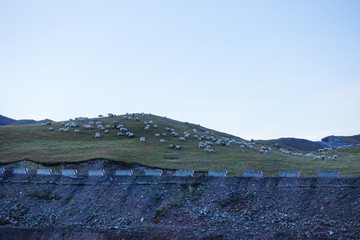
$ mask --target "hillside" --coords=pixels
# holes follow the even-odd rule
[[[228,170],[230,176],[241,176],[243,170],[262,170],[265,176],[277,176],[279,170],[300,170],[303,176],[316,176],[317,170],[340,170],[343,176],[357,176],[357,170],[360,169],[359,162],[359,147],[338,151],[324,152],[324,161],[283,154],[276,147],[266,153],[260,153],[263,144],[253,144],[239,138],[194,124],[181,122],[167,118],[147,114],[147,115],[136,114],[129,119],[124,115],[113,117],[103,117],[96,120],[88,119],[84,121],[76,120],[79,126],[70,128],[68,132],[62,132],[58,130],[66,127],[60,122],[55,122],[50,126],[41,126],[40,124],[22,125],[17,126],[11,125],[0,127],[0,162],[7,163],[22,160],[31,160],[44,163],[78,162],[93,159],[107,159],[126,162],[138,162],[148,166],[169,169],[190,169],[198,171],[217,170]],[[126,128],[128,132],[134,133],[136,137],[128,138],[123,131],[124,136],[118,136],[119,129],[113,128],[114,121]],[[202,144],[206,141],[212,142],[211,148],[215,152],[206,152],[203,148],[199,148],[199,142],[198,138],[203,136]],[[81,126],[94,121],[94,129],[86,130]],[[101,130],[95,125],[98,120],[104,126],[109,125],[110,129]],[[174,138],[166,128],[175,130],[180,135]],[[184,132],[190,133],[190,137],[183,142],[178,137],[184,137]],[[179,145],[182,149],[168,148],[170,144]],[[336,159],[328,160],[327,156],[339,155]],[[146,122],[150,123],[152,121],[148,130],[145,130]],[[223,142],[218,145],[211,137]],[[95,133],[101,133],[101,138],[95,138]],[[146,142],[140,142],[140,137],[146,137]],[[160,143],[160,139],[164,139],[166,143]],[[193,129],[197,129],[196,138]],[[54,128],[54,131],[49,131],[49,127]],[[306,154],[303,150],[297,153]],[[154,135],[161,134],[160,138]],[[106,135],[105,130],[110,131]],[[166,137],[162,136],[166,132]]]

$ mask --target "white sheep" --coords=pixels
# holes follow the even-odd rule
[[[128,132],[125,134],[129,137],[127,138],[131,138],[135,137],[135,134],[130,132]]]
[[[179,137],[179,141],[185,141],[185,138],[183,137]]]
[[[76,129],[73,131],[76,133],[80,133],[80,130]]]
[[[100,138],[100,133],[95,133],[95,138]]]
[[[118,131],[117,136],[124,136],[124,133],[123,132],[119,132]]]
[[[140,142],[145,142],[146,141],[146,137],[140,137]]]
[[[50,126],[49,131],[54,131],[54,129],[55,128],[51,127]]]
[[[105,134],[109,133],[109,130],[105,130],[104,132]]]
[[[160,137],[160,134],[156,133],[158,134],[155,134],[155,137]]]
[[[159,126],[155,124],[155,125],[152,126],[154,127],[155,129]]]
[[[166,141],[164,139],[160,139],[160,143],[165,143]]]
[[[180,145],[176,145],[175,147],[178,151],[179,149],[180,151],[181,147]]]

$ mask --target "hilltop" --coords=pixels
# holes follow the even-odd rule
[[[30,160],[41,163],[83,162],[92,159],[106,159],[125,162],[138,162],[147,166],[168,169],[190,169],[198,171],[217,170],[228,170],[230,176],[241,176],[243,170],[262,170],[265,176],[277,176],[279,170],[300,170],[303,176],[315,176],[318,170],[339,170],[343,176],[357,176],[359,153],[359,147],[340,150],[332,150],[322,153],[324,161],[311,158],[303,158],[309,152],[293,150],[300,155],[283,154],[278,146],[261,142],[257,143],[245,140],[241,138],[217,131],[192,123],[178,121],[168,118],[147,114],[137,114],[106,117],[99,117],[95,119],[79,118],[63,122],[53,122],[48,125],[39,123],[27,125],[9,125],[0,127],[0,162],[4,164],[22,160]],[[199,142],[206,142],[214,152],[204,151],[205,147],[199,149]],[[122,132],[123,136],[118,136],[120,124],[128,130]],[[93,129],[87,130],[82,125],[88,125],[93,122]],[[126,136],[126,132],[134,133],[134,137],[130,138]],[[179,145],[181,149],[169,148],[169,145]],[[179,137],[183,137],[187,134],[191,135],[183,141]],[[146,137],[146,142],[140,142],[140,137]],[[172,129],[179,136],[171,136]],[[327,159],[334,155],[338,155],[336,159]],[[100,133],[100,138],[95,138],[95,133]],[[98,127],[97,122],[101,123],[103,130]],[[75,122],[77,126],[69,126]],[[161,144],[160,139],[166,140]],[[144,130],[148,124],[148,130]]]

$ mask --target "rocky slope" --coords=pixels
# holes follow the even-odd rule
[[[335,179],[301,178],[295,179],[266,178],[262,179],[242,178],[209,178],[204,176],[195,178],[155,177],[140,176],[136,177],[92,177],[80,176],[75,178],[55,176],[19,175],[6,174],[0,177],[0,239],[107,239],[126,238],[172,239],[359,239],[360,217],[360,182],[359,178]]]

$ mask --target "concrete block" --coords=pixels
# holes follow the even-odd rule
[[[88,176],[104,176],[105,174],[105,170],[88,170]]]
[[[193,177],[194,175],[194,171],[192,170],[176,170],[175,175],[177,177]]]
[[[54,172],[50,169],[37,169],[37,172],[35,172],[39,175],[52,175],[53,173]]]
[[[0,168],[0,174],[5,174],[5,168]]]
[[[13,174],[28,174],[29,173],[29,169],[27,168],[14,168],[13,170]]]
[[[133,176],[133,171],[131,170],[116,170],[115,173],[116,176]]]
[[[279,177],[297,178],[301,177],[300,176],[300,171],[279,171]]]
[[[157,169],[156,170],[150,169],[145,169],[145,176],[161,176],[163,175],[163,171],[160,169],[161,170]]]
[[[339,178],[340,176],[340,175],[339,171],[318,171],[318,177],[321,178]]]
[[[63,176],[74,176],[78,175],[78,170],[74,169],[63,169],[61,172]]]
[[[208,172],[208,176],[211,177],[225,177],[227,176],[227,172],[226,170],[224,171],[213,170],[209,170]]]
[[[262,171],[243,171],[243,177],[249,177],[258,178],[262,178],[263,176],[263,175]]]

